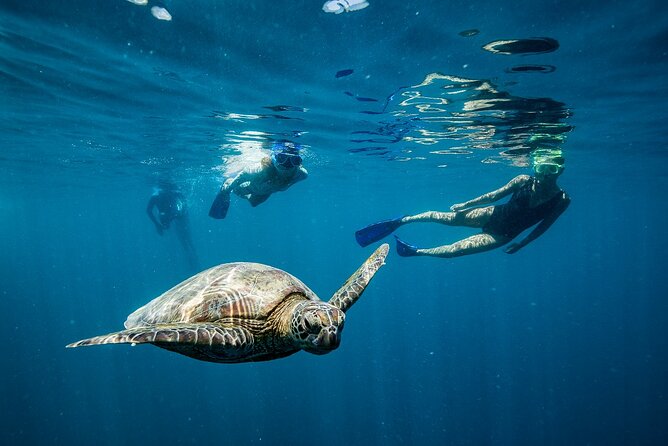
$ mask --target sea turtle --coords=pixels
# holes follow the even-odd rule
[[[264,264],[242,262],[223,264],[201,272],[179,284],[129,315],[125,323],[125,330],[72,343],[68,347],[123,343],[137,344],[147,343],[204,361],[229,363],[270,360],[290,355],[302,349],[313,354],[325,354],[339,347],[346,312],[358,299],[376,272],[384,263],[389,247],[384,244],[375,251],[327,302],[323,302],[301,281],[284,271]]]

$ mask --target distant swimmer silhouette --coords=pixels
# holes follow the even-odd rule
[[[159,182],[148,202],[146,209],[147,215],[154,225],[158,234],[163,235],[164,231],[170,228],[173,223],[178,238],[185,252],[190,267],[196,269],[199,267],[193,243],[190,236],[189,223],[187,208],[187,204],[184,196],[173,183],[164,180]]]
[[[520,175],[514,178],[503,187],[463,203],[453,205],[450,212],[429,211],[415,215],[401,217],[372,224],[355,232],[356,240],[361,246],[365,246],[390,234],[400,226],[414,222],[434,222],[452,226],[462,226],[482,229],[482,232],[451,244],[432,248],[420,248],[408,244],[397,238],[397,251],[400,256],[430,256],[448,258],[457,257],[491,250],[507,244],[525,230],[533,226],[537,225],[524,239],[517,243],[512,243],[503,250],[507,253],[513,254],[541,235],[551,226],[570,204],[570,198],[557,184],[557,179],[564,169],[564,160],[559,149],[539,149],[534,152],[533,159],[534,176]],[[511,194],[508,202],[493,206],[475,207],[492,203]]]
[[[272,193],[284,191],[294,184],[307,178],[308,172],[302,165],[302,158],[300,154],[301,146],[289,141],[282,140],[272,143],[271,154],[263,157],[260,162],[246,167],[234,177],[226,180],[217,195],[209,211],[209,216],[216,219],[224,219],[229,208],[231,191],[248,201],[254,207],[266,201]]]

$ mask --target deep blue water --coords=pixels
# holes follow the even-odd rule
[[[0,444],[43,444],[251,444],[654,445],[668,442],[668,280],[664,271],[668,240],[666,127],[668,91],[668,7],[664,1],[372,1],[365,10],[338,15],[323,13],[322,1],[166,1],[141,7],[124,0],[55,2],[2,0],[0,7],[0,288],[4,306]],[[158,237],[144,210],[156,182],[168,178],[188,196],[192,237],[201,269],[230,261],[254,261],[273,265],[299,277],[326,300],[372,251],[355,244],[353,231],[376,220],[450,206],[498,187],[527,169],[528,139],[537,134],[559,135],[567,163],[559,184],[573,197],[571,206],[547,233],[513,256],[498,250],[452,260],[390,256],[348,318],[340,349],[322,357],[301,352],[269,363],[208,364],[150,346],[109,346],[71,350],[63,346],[79,339],[120,329],[127,314],[194,273],[173,231]],[[286,137],[302,144],[309,178],[254,209],[236,198],[225,221],[211,220],[206,214],[222,178],[221,164],[244,147]],[[471,230],[431,224],[401,227],[398,235],[421,246],[435,246],[469,235]],[[498,55],[482,48],[491,41],[550,37],[558,42],[557,50],[535,54]],[[168,8],[174,20],[158,22],[149,11],[154,4]]]

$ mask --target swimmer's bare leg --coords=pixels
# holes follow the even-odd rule
[[[445,245],[433,248],[418,248],[413,255],[424,256],[431,256],[445,258],[451,258],[488,251],[499,247],[508,243],[511,239],[507,237],[485,233],[480,233],[461,240],[449,245]]]
[[[455,212],[450,212],[430,211],[410,216],[406,216],[401,219],[401,224],[416,222],[432,222],[444,224],[452,226],[462,226],[480,228],[486,225],[494,209],[494,206],[478,208]]]

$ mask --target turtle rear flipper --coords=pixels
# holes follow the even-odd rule
[[[384,261],[389,251],[389,244],[383,244],[354,272],[337,292],[332,297],[329,301],[330,304],[345,312],[357,301],[364,291],[366,287],[380,267],[384,265]]]
[[[253,335],[246,329],[242,327],[225,327],[215,324],[190,323],[186,324],[166,324],[138,327],[82,340],[65,346],[70,348],[95,345],[128,343],[132,344],[149,343],[161,346],[174,345],[224,348],[244,350],[253,344]]]

